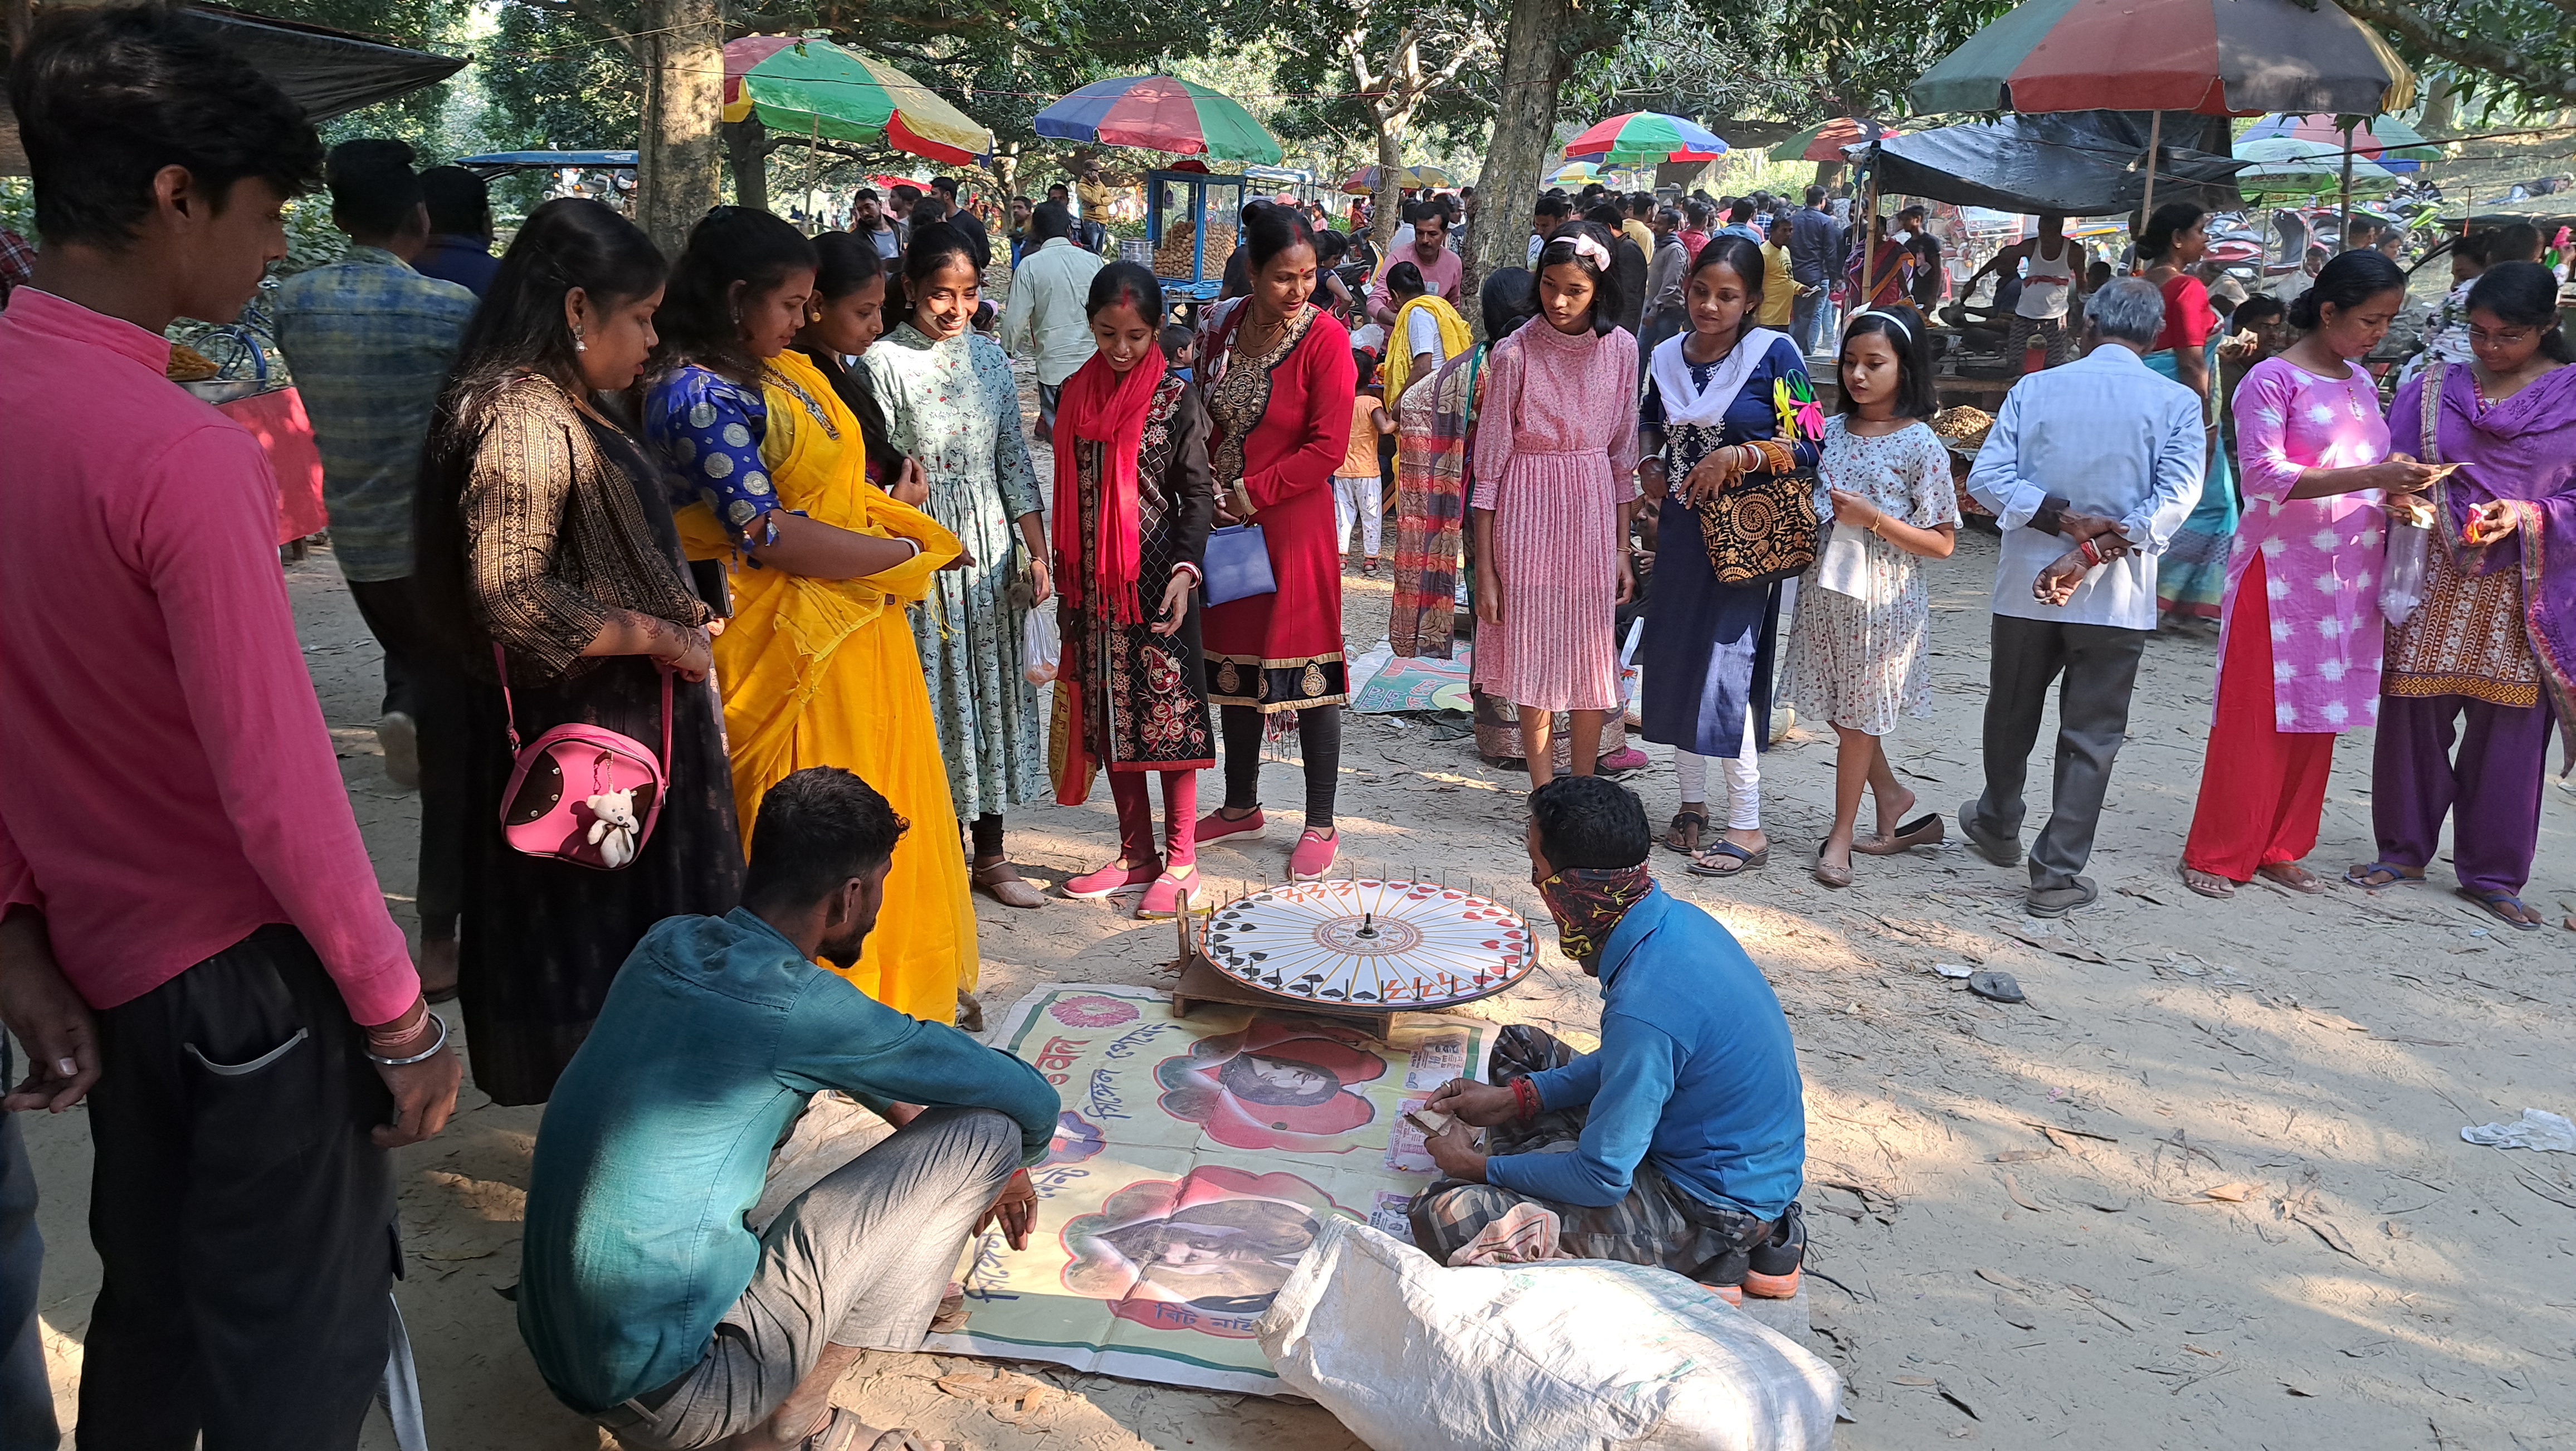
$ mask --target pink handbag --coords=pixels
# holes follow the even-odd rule
[[[516,765],[504,794],[500,822],[505,840],[516,851],[600,870],[618,870],[634,860],[652,833],[667,782],[664,766],[671,745],[672,671],[660,666],[662,745],[659,755],[631,737],[593,724],[567,723],[549,729],[533,743],[522,748],[507,680],[507,659],[497,642],[493,649],[502,684],[509,741]]]

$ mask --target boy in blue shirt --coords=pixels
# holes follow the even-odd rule
[[[682,916],[655,925],[620,970],[590,1034],[556,1085],[539,1134],[526,1210],[518,1324],[556,1397],[635,1447],[908,1448],[908,1432],[876,1432],[829,1404],[830,1389],[864,1349],[917,1350],[967,1236],[997,1218],[1015,1248],[1025,1248],[1036,1198],[1023,1168],[1044,1156],[1062,1106],[1037,1070],[950,1027],[902,1016],[813,965],[855,963],[879,912],[892,851],[906,825],[877,792],[849,771],[819,766],[791,774],[761,802],[741,908],[721,918]],[[772,1152],[815,1092],[843,1091],[894,1124],[895,1131],[797,1196],[758,1234],[744,1220],[762,1197]]]
[[[1561,777],[1533,793],[1526,841],[1535,882],[1558,924],[1563,950],[1602,985],[1601,1049],[1580,1055],[1541,1029],[1516,1024],[1498,1033],[1484,1083],[1453,1079],[1427,1105],[1458,1120],[1428,1142],[1443,1177],[1411,1205],[1416,1243],[1443,1264],[1518,1204],[1534,1204],[1558,1216],[1560,1248],[1571,1256],[1660,1265],[1712,1286],[1728,1299],[1795,1295],[1805,1237],[1797,1202],[1804,1162],[1803,1099],[1790,1031],[1773,990],[1731,935],[1707,913],[1656,888],[1645,865],[1654,839],[1638,798],[1604,777]],[[1487,1152],[1474,1149],[1469,1126],[1489,1128]]]

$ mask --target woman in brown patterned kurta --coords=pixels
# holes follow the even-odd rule
[[[1194,838],[1196,772],[1216,762],[1194,595],[1215,503],[1206,447],[1207,416],[1191,384],[1168,371],[1160,346],[1161,292],[1149,269],[1115,262],[1096,275],[1085,307],[1099,350],[1066,384],[1057,413],[1055,544],[1062,638],[1059,709],[1079,715],[1078,725],[1059,715],[1051,748],[1061,801],[1081,800],[1094,762],[1107,768],[1120,826],[1121,855],[1108,865],[1065,883],[1068,896],[1096,899],[1144,885],[1138,917],[1172,917],[1198,893]],[[1162,774],[1166,852],[1156,855],[1146,773]]]

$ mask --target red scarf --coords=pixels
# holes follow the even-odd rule
[[[1068,607],[1082,607],[1087,587],[1096,589],[1110,619],[1119,625],[1139,623],[1142,617],[1136,588],[1140,569],[1139,454],[1152,399],[1168,367],[1160,347],[1149,347],[1144,358],[1122,376],[1113,371],[1106,357],[1096,352],[1062,387],[1056,415],[1054,526],[1058,586]],[[1096,514],[1095,574],[1088,587],[1079,570],[1081,552],[1078,447],[1081,440],[1105,444],[1104,491]]]

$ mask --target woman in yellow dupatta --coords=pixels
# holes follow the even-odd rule
[[[673,468],[681,539],[691,560],[723,560],[732,613],[716,648],[738,816],[748,836],[765,792],[796,769],[832,764],[860,774],[911,824],[895,854],[886,896],[903,906],[884,915],[855,967],[833,968],[872,998],[920,1019],[950,1022],[977,976],[975,924],[947,779],[905,606],[925,598],[933,575],[960,557],[960,541],[924,513],[869,484],[860,424],[820,370],[788,348],[815,300],[815,249],[791,227],[767,213],[723,210],[694,229],[657,320],[666,354],[646,400],[645,429]]]

